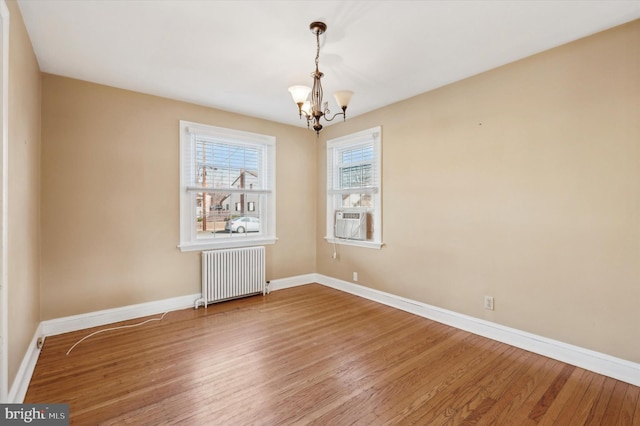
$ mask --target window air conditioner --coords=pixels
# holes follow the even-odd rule
[[[335,237],[337,238],[359,240],[366,240],[367,236],[367,214],[365,209],[346,209],[344,210],[336,210],[335,227]]]

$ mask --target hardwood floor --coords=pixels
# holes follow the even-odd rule
[[[31,403],[69,403],[71,424],[198,425],[279,425],[284,424],[357,425],[464,425],[640,425],[640,388],[320,285],[313,284],[214,305],[206,309],[169,312],[163,319],[137,327],[99,333],[80,343],[66,356],[68,349],[81,338],[106,326],[47,338],[24,402]],[[139,319],[119,324],[136,324]]]

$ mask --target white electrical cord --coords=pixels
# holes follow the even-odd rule
[[[93,336],[103,332],[115,330],[140,326],[153,321],[161,321],[165,316],[169,312],[164,312],[161,317],[149,319],[140,323],[109,328],[96,331],[84,337],[78,341],[67,351],[66,356],[79,344],[85,340]]]

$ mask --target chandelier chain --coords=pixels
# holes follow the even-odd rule
[[[317,50],[316,56],[315,58],[316,72],[320,71],[319,70],[318,68],[319,64],[319,54],[320,50],[319,33],[317,30],[316,32]]]

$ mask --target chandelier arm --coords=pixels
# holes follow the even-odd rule
[[[327,121],[329,122],[339,116],[343,116],[343,118],[346,122],[346,107],[342,107],[342,112],[335,113],[331,118],[328,118],[328,116],[329,110],[326,110],[326,113],[324,117],[325,121]]]
[[[312,117],[305,112],[303,111],[301,111],[300,114],[300,119],[305,118],[307,123],[307,126],[309,129],[310,121]]]
[[[300,110],[300,118],[302,118],[304,117],[307,121],[311,119],[312,117],[311,115],[306,112],[302,110]]]

